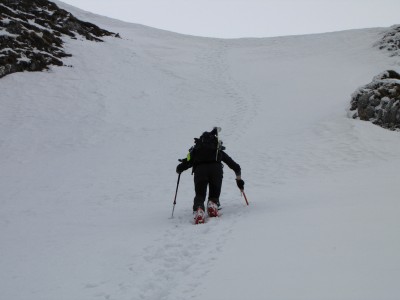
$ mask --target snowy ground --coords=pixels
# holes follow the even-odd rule
[[[74,67],[52,68],[50,72],[13,74],[0,80],[0,241],[0,287],[2,300],[86,300],[90,299],[143,300],[244,300],[328,300],[396,300],[400,298],[400,239],[398,167],[400,162],[400,134],[346,117],[352,91],[386,69],[399,70],[399,60],[373,48],[381,29],[356,30],[327,34],[259,39],[220,40],[184,36],[95,16],[59,3],[78,17],[120,34],[122,39],[109,38],[103,43],[67,39],[67,52],[74,54],[64,62]],[[195,137],[217,125],[222,127],[221,136],[229,154],[241,165],[250,206],[246,206],[235,184],[233,172],[226,167],[222,196],[223,216],[204,225],[192,226],[193,182],[189,171],[182,175],[174,219],[170,219],[177,177],[175,170],[177,159],[185,156]]]

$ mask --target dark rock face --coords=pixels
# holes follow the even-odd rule
[[[62,58],[72,55],[64,52],[63,43],[62,37],[67,36],[74,38],[79,35],[88,40],[100,42],[102,36],[114,36],[119,37],[117,34],[104,30],[93,24],[81,21],[76,18],[70,13],[60,8],[52,2],[45,0],[2,0],[0,4],[0,78],[14,72],[27,71],[40,71],[48,68],[49,65],[63,66]]]
[[[385,31],[381,39],[377,42],[376,46],[377,46],[382,50],[387,50],[390,54],[390,56],[400,56],[400,25],[395,25],[391,27],[386,31]]]
[[[380,126],[393,130],[400,130],[400,74],[392,70],[388,70],[374,77],[372,82],[358,89],[352,96],[350,111],[356,111],[353,118],[372,122]]]

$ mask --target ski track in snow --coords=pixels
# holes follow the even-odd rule
[[[144,278],[142,284],[137,287],[140,300],[199,299],[197,285],[212,268],[213,262],[217,259],[230,235],[238,218],[241,218],[246,211],[245,205],[233,204],[229,201],[220,218],[208,218],[207,223],[193,227],[193,218],[190,209],[183,215],[176,216],[157,240],[144,248],[141,258],[141,263],[130,266],[132,272],[142,272],[136,270],[151,270]],[[257,104],[256,100],[243,91],[238,83],[231,77],[226,60],[227,46],[224,41],[219,41],[216,45],[198,57],[197,63],[203,67],[206,74],[214,85],[211,89],[218,92],[219,96],[225,99],[224,103],[228,104],[223,114],[217,118],[216,123],[229,130],[224,131],[224,136],[231,137],[232,140],[237,140],[245,133],[253,118],[257,113]],[[229,198],[229,194],[223,189],[223,198]],[[189,275],[191,279],[188,283],[184,280]],[[225,172],[233,172],[229,169],[225,168]],[[235,193],[232,198],[240,198]],[[175,291],[170,298],[171,289]],[[182,296],[176,298],[177,294]]]
[[[190,209],[183,210],[175,209],[175,218],[167,220],[165,225],[155,239],[147,243],[127,268],[136,280],[132,282],[105,281],[101,282],[87,283],[86,288],[93,297],[108,300],[117,299],[119,294],[131,300],[172,300],[199,299],[198,283],[213,269],[213,264],[218,258],[222,251],[225,244],[229,239],[237,221],[243,217],[249,210],[235,185],[233,192],[231,187],[223,187],[221,198],[223,208],[221,218],[208,218],[206,224],[194,225],[191,209],[194,193],[183,203],[178,204]],[[219,113],[215,117],[216,125],[223,127],[223,137],[227,137],[231,141],[237,141],[244,135],[257,114],[258,100],[246,90],[245,87],[231,76],[227,59],[229,48],[225,41],[215,41],[196,56],[196,64],[202,68],[202,74],[210,85],[210,90],[214,92],[209,98],[203,100],[209,105],[217,105],[216,109]],[[154,63],[154,68],[169,77],[178,80],[173,92],[176,99],[185,99],[187,93],[184,79],[176,71],[160,68],[158,63]],[[225,175],[224,184],[232,177],[233,171],[226,167],[224,171]],[[155,51],[147,53],[155,62],[160,59]],[[191,177],[189,169],[184,175]],[[150,194],[143,198],[152,198]],[[193,185],[191,178],[188,184]]]
[[[246,133],[247,129],[251,126],[252,122],[257,116],[258,101],[255,96],[246,90],[244,84],[232,78],[227,56],[229,51],[229,42],[224,40],[214,41],[215,46],[212,47],[198,57],[197,62],[203,69],[210,81],[210,89],[217,92],[217,96],[211,100],[215,103],[222,102],[224,105],[223,109],[216,118],[216,123],[224,129],[223,135],[230,138],[231,141],[235,141],[240,140],[240,137]]]
[[[179,215],[169,221],[166,229],[158,240],[155,240],[153,244],[144,248],[140,261],[130,266],[130,270],[143,278],[143,281],[137,288],[138,299],[155,300],[169,300],[176,299],[180,300],[189,299],[198,299],[198,292],[196,288],[208,272],[212,269],[213,263],[217,260],[223,249],[224,245],[229,238],[237,219],[242,217],[246,212],[246,208],[239,204],[231,206],[227,209],[223,210],[221,217],[215,218],[208,218],[205,224],[197,225],[193,225],[190,210],[184,215]],[[146,274],[140,274],[143,270],[147,270]],[[175,295],[181,295],[179,298]]]

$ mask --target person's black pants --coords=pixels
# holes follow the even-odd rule
[[[195,195],[193,209],[195,212],[199,206],[205,211],[204,203],[206,198],[207,192],[207,185],[209,189],[208,196],[209,200],[215,202],[219,207],[219,199],[221,191],[223,176],[223,167],[222,163],[218,162],[211,163],[207,163],[201,164],[196,167],[194,171],[194,177]]]

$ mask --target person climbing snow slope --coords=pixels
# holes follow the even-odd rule
[[[195,224],[205,223],[205,207],[204,203],[206,198],[207,186],[209,190],[208,193],[207,212],[209,217],[217,217],[220,204],[219,199],[221,192],[223,177],[223,162],[236,173],[236,182],[238,187],[242,192],[244,189],[244,182],[241,178],[241,167],[224,151],[225,147],[222,146],[222,142],[218,137],[218,133],[221,129],[215,126],[212,131],[203,133],[199,138],[195,138],[195,145],[189,149],[189,153],[185,159],[180,159],[180,163],[176,168],[176,172],[180,174],[187,169],[192,168],[192,174],[194,174],[194,180],[195,194],[193,206],[194,218]]]

